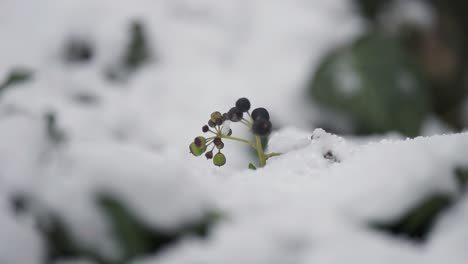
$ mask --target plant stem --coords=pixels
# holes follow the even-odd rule
[[[266,159],[265,154],[264,154],[262,145],[260,136],[255,135],[255,140],[256,142],[255,147],[257,151],[260,163],[260,167],[264,167],[266,164]]]
[[[279,156],[283,153],[276,152],[272,152],[272,153],[265,154],[265,155],[267,159],[271,157],[278,156]]]
[[[238,141],[241,142],[248,144],[252,147],[256,149],[256,145],[253,143],[249,141],[244,139],[231,136],[223,135],[218,136],[222,138]]]
[[[262,144],[260,136],[255,136],[255,143],[252,142],[245,139],[231,136],[228,136],[223,134],[219,134],[217,135],[221,138],[228,139],[245,143],[249,145],[254,148],[257,152],[260,164],[260,167],[264,167],[266,164],[267,159],[271,158],[269,157],[278,156],[282,153],[274,152],[266,154],[264,153]]]

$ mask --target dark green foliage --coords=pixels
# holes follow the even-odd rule
[[[74,240],[70,231],[59,217],[52,213],[46,215],[48,216],[43,216],[39,219],[37,227],[44,240],[46,247],[46,263],[52,263],[58,259],[62,259],[84,257],[91,259],[100,264],[114,264],[113,260],[107,260],[91,249],[88,249],[80,245]]]
[[[7,77],[3,82],[4,83],[0,83],[0,93],[4,92],[5,89],[12,85],[30,80],[33,76],[32,72],[28,70],[24,69],[15,69],[11,71]]]
[[[371,225],[375,229],[384,231],[394,235],[400,235],[418,241],[422,242],[426,240],[438,218],[444,211],[452,207],[457,202],[457,198],[462,196],[451,195],[443,193],[436,193],[425,198],[416,205],[401,216],[389,222],[372,222]],[[453,176],[459,187],[460,193],[466,192],[466,185],[468,181],[468,170],[461,168],[455,168]]]
[[[63,143],[66,139],[65,133],[58,127],[56,113],[54,112],[47,112],[44,117],[44,118],[46,125],[46,133],[50,141],[51,142],[57,144]]]
[[[432,195],[426,198],[409,210],[402,216],[388,222],[375,222],[371,224],[373,228],[387,232],[394,235],[398,235],[417,241],[423,242],[428,236],[437,219],[441,214],[444,211],[452,205],[454,199],[449,195],[440,193]]]
[[[172,231],[162,230],[158,230],[149,226],[135,216],[131,210],[112,196],[103,194],[98,197],[97,202],[100,208],[106,217],[116,242],[120,247],[120,254],[116,260],[102,255],[94,249],[81,244],[76,240],[64,221],[59,216],[52,212],[48,212],[44,213],[38,217],[37,227],[45,242],[47,251],[46,258],[46,263],[52,263],[57,260],[63,260],[77,258],[82,258],[91,260],[99,264],[124,264],[136,258],[151,254],[155,254],[167,247],[176,243],[182,238],[186,236],[195,236],[206,237],[213,225],[220,220],[220,215],[214,211],[208,212],[200,219],[192,221],[188,221],[177,229]]]
[[[389,0],[354,0],[354,1],[362,15],[366,18],[370,20],[375,22],[377,19],[377,17],[382,9],[386,6],[385,5],[389,4],[393,1]]]
[[[151,51],[150,44],[148,40],[147,33],[145,30],[145,25],[140,21],[136,20],[136,21],[131,22],[128,33],[129,34],[128,41],[126,47],[117,64],[112,66],[111,68],[106,71],[106,76],[109,80],[114,81],[124,81],[128,78],[130,74],[134,72],[150,61],[155,60],[154,55]]]
[[[409,136],[418,136],[421,125],[430,111],[428,95],[418,69],[412,62],[395,39],[378,33],[369,33],[350,46],[336,51],[324,59],[313,79],[309,84],[309,91],[312,99],[323,106],[351,119],[355,125],[355,133],[380,133],[395,130]]]
[[[466,168],[457,168],[455,171],[455,175],[456,181],[459,187],[459,189],[461,192],[465,192],[467,188],[468,180],[468,169]]]
[[[151,59],[151,53],[149,47],[148,41],[143,23],[139,21],[133,21],[130,26],[130,39],[124,56],[123,63],[126,68],[130,70],[134,70],[138,68],[147,62]]]
[[[98,199],[98,203],[103,210],[112,228],[116,240],[121,248],[121,258],[118,263],[126,263],[134,258],[148,254],[154,254],[175,243],[184,236],[194,235],[203,237],[207,235],[210,229],[220,216],[215,213],[207,213],[203,219],[187,223],[175,231],[157,230],[145,224],[132,213],[125,205],[108,195],[101,195]]]

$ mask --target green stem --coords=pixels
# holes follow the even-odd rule
[[[278,156],[279,156],[283,153],[276,152],[272,152],[272,153],[265,154],[265,155],[267,159],[271,157]]]
[[[282,153],[274,152],[266,154],[264,153],[262,144],[260,136],[255,136],[255,143],[252,142],[245,139],[240,138],[231,136],[223,135],[225,134],[219,134],[221,135],[217,135],[221,138],[228,139],[245,143],[249,145],[254,148],[257,152],[260,164],[260,167],[264,167],[266,164],[267,159],[271,158],[269,157],[278,156]]]
[[[257,151],[260,163],[260,167],[264,167],[266,164],[267,157],[265,155],[263,151],[263,149],[260,136],[255,135],[255,140],[256,142],[255,147]]]
[[[221,138],[223,138],[237,141],[245,143],[250,145],[251,147],[256,148],[255,144],[249,141],[244,139],[231,136],[224,135],[220,135]]]

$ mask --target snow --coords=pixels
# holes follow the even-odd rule
[[[306,143],[303,135],[293,129],[288,128],[275,134],[270,145],[290,150],[281,156],[273,158],[265,168],[250,172],[240,171],[220,180],[218,199],[220,206],[229,216],[229,220],[218,227],[215,234],[207,242],[189,239],[176,248],[159,257],[134,262],[139,264],[160,263],[309,263],[357,263],[364,262],[395,263],[437,263],[437,259],[445,258],[449,247],[451,263],[464,263],[466,258],[462,247],[467,241],[467,236],[457,232],[466,220],[466,214],[461,212],[464,208],[453,208],[446,218],[457,221],[453,225],[441,223],[437,230],[444,230],[434,234],[428,247],[421,247],[402,239],[396,239],[365,227],[370,221],[390,219],[401,214],[427,195],[436,192],[457,195],[457,189],[452,175],[454,167],[467,162],[467,158],[460,154],[468,145],[468,134],[437,136],[407,140],[384,140],[363,145],[357,145],[319,129],[313,132],[314,139]],[[324,147],[340,154],[340,162],[334,163],[323,158]],[[282,141],[282,136],[291,138],[290,142]],[[438,242],[437,233],[444,242]],[[459,203],[465,204],[466,198]],[[445,241],[450,241],[451,248]]]
[[[444,135],[405,140],[391,134],[373,138],[344,138],[321,129],[310,130],[309,125],[327,115],[308,105],[303,86],[310,73],[327,51],[350,40],[364,29],[350,1],[340,0],[289,1],[241,0],[221,1],[209,0],[113,1],[7,0],[0,2],[0,33],[2,37],[0,53],[0,80],[4,80],[11,70],[18,67],[32,70],[33,79],[2,91],[0,109],[0,263],[42,263],[46,255],[46,244],[33,223],[36,217],[51,213],[63,220],[76,241],[110,259],[118,258],[121,253],[120,245],[115,242],[111,227],[95,201],[99,195],[108,193],[130,208],[138,219],[154,229],[173,231],[213,210],[221,213],[223,217],[206,238],[185,237],[160,252],[133,260],[136,264],[169,263],[360,263],[364,262],[393,263],[439,263],[443,260],[462,264],[467,256],[463,246],[468,243],[464,225],[468,216],[466,194],[458,194],[452,175],[455,166],[467,164],[468,134]],[[219,169],[203,158],[196,158],[188,153],[189,142],[199,135],[211,112],[228,110],[238,97],[249,97],[253,107],[267,107],[277,130],[271,136],[267,151],[282,152],[281,156],[271,157],[266,167],[253,171],[245,168],[256,157],[246,154],[247,146],[226,142],[227,165]],[[433,191],[463,196],[438,222],[427,243],[423,246],[370,229],[367,225],[370,221],[391,219],[400,215]],[[109,81],[105,74],[120,60],[128,40],[128,24],[136,19],[143,22],[154,59],[119,82]],[[63,47],[72,38],[81,38],[91,43],[96,55],[90,62],[70,65],[62,59]],[[25,193],[32,198],[32,210],[23,214],[15,214],[9,202],[13,196]],[[448,131],[436,120],[428,120],[427,135]],[[65,135],[65,142],[53,140],[46,115],[56,116],[52,131]],[[248,136],[248,130],[233,122],[233,136]],[[85,258],[64,258],[54,263],[93,263]]]

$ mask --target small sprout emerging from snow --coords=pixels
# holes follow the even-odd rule
[[[280,153],[264,153],[261,138],[270,134],[272,130],[272,125],[269,113],[266,109],[261,107],[253,110],[251,115],[249,111],[251,107],[250,101],[246,98],[241,98],[236,101],[235,106],[231,108],[228,112],[223,113],[216,111],[211,114],[207,124],[202,127],[202,133],[212,133],[214,136],[206,138],[202,136],[196,137],[189,147],[191,153],[195,156],[201,156],[204,152],[207,159],[212,159],[215,166],[224,166],[226,162],[226,157],[221,151],[225,147],[223,140],[227,139],[245,143],[255,149],[258,155],[260,167],[265,166],[267,160],[271,157],[280,155]],[[232,130],[230,126],[231,122],[240,123],[248,127],[255,137],[255,143],[245,139],[232,136]],[[248,169],[257,169],[251,162]],[[209,151],[205,151],[212,145],[213,145]],[[217,150],[216,155],[212,152]]]

